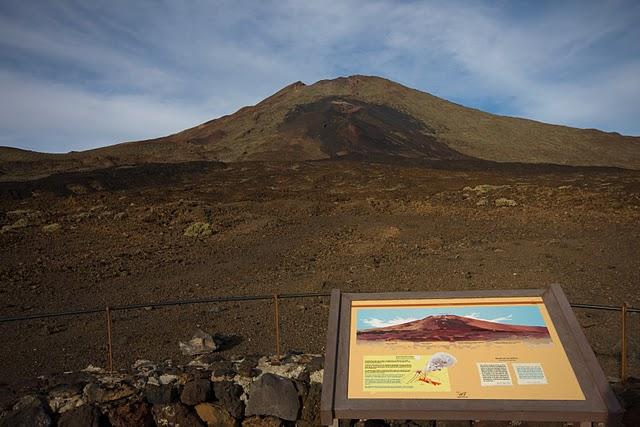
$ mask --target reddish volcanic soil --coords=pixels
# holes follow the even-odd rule
[[[430,167],[408,164],[382,164],[346,161],[271,163],[149,165],[52,176],[35,181],[0,184],[0,245],[0,313],[1,317],[167,300],[298,292],[328,292],[335,287],[347,292],[423,291],[537,288],[560,282],[571,303],[640,304],[640,172],[606,169],[511,165],[464,169],[455,163],[435,163]],[[235,354],[274,352],[274,311],[272,302],[256,301],[119,311],[114,314],[113,343],[115,369],[127,368],[138,359],[190,361],[179,352],[178,342],[190,339],[197,327],[211,333],[239,336],[242,341],[225,352]],[[13,383],[24,378],[106,364],[105,315],[99,314],[0,324],[0,383]],[[325,351],[328,297],[280,301],[282,350]],[[620,356],[619,312],[575,310],[579,320],[608,376],[618,376]],[[632,375],[640,375],[638,315],[629,314],[629,362]],[[184,233],[195,222],[209,222],[211,234],[196,238]]]
[[[439,316],[429,316],[419,320],[397,325],[360,331],[356,334],[359,340],[410,341],[417,342],[440,341],[490,341],[508,339],[531,339],[550,338],[547,328],[543,327],[516,325],[510,325],[453,315],[441,315]]]

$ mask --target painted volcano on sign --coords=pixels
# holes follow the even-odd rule
[[[506,324],[454,315],[437,315],[426,317],[422,319],[396,325],[357,331],[357,339],[367,341],[410,341],[417,342],[440,341],[492,341],[510,339],[550,339],[549,330],[543,326],[531,326]]]

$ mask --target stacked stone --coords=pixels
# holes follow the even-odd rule
[[[0,427],[11,426],[115,426],[274,426],[293,425],[308,426],[319,425],[319,409],[323,360],[320,355],[292,354],[280,359],[267,357],[251,356],[236,360],[225,360],[216,355],[201,356],[186,366],[175,367],[169,362],[160,367],[149,361],[137,361],[129,372],[110,373],[98,368],[90,367],[79,373],[67,374],[43,378],[18,390],[5,388],[0,389]]]

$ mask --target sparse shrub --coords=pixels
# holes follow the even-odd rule
[[[191,237],[203,237],[208,236],[212,234],[212,228],[210,224],[206,222],[195,222],[187,227],[184,232],[184,236]]]
[[[1,230],[0,231],[2,233],[9,232],[23,228],[27,227],[29,225],[27,220],[24,218],[20,218],[12,224],[3,226]]]
[[[494,201],[495,206],[500,207],[510,207],[517,206],[517,202],[515,200],[504,198],[499,198]]]
[[[42,226],[42,230],[43,232],[52,233],[57,231],[60,230],[61,226],[59,223],[54,223],[50,224]]]

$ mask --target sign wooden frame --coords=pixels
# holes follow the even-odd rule
[[[321,407],[321,420],[324,425],[330,425],[339,419],[410,419],[421,420],[550,421],[583,422],[588,425],[592,422],[605,422],[609,425],[616,425],[620,423],[623,410],[611,388],[560,286],[555,284],[546,289],[490,291],[379,293],[342,293],[338,290],[333,290],[331,296]],[[358,301],[410,300],[427,299],[510,298],[508,297],[540,297],[550,317],[585,398],[580,400],[450,399],[348,399],[349,358],[352,302]]]

